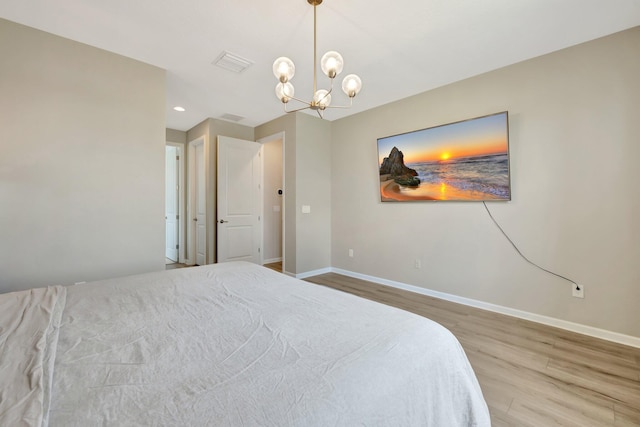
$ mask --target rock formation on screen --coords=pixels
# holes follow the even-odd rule
[[[385,157],[380,168],[380,175],[389,175],[396,183],[407,186],[418,186],[420,182],[419,178],[417,178],[418,173],[414,169],[407,167],[404,163],[404,156],[402,152],[395,147],[394,146],[388,157]]]

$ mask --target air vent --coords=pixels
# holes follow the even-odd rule
[[[221,119],[236,122],[238,122],[244,119],[245,117],[240,116],[232,114],[226,113],[224,115],[220,116]]]
[[[232,53],[224,51],[213,61],[213,64],[224,69],[237,73],[241,73],[253,64],[253,62]]]

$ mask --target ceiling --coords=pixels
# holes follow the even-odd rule
[[[277,82],[271,71],[273,61],[280,56],[289,56],[296,63],[296,74],[292,81],[296,89],[296,97],[311,99],[313,76],[313,8],[304,0],[262,0],[258,1],[208,0],[0,0],[0,17],[148,63],[166,70],[167,127],[185,131],[207,118],[229,119],[229,115],[242,117],[237,123],[253,127],[283,115],[283,107],[273,92]],[[640,0],[396,0],[387,2],[356,0],[325,0],[317,9],[318,57],[328,50],[338,50],[346,60],[343,75],[355,73],[362,77],[363,87],[352,108],[327,110],[324,118],[333,120],[511,64],[626,29],[640,25]],[[239,74],[211,65],[224,50],[253,62],[247,70]],[[338,105],[348,104],[348,99],[339,88],[341,80],[339,75],[332,103]],[[317,88],[329,88],[328,79],[320,73]],[[187,109],[182,113],[172,110],[177,104]]]

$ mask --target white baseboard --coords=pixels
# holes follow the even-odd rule
[[[279,258],[275,258],[263,260],[263,265],[266,264],[278,262],[280,262],[282,261],[282,257],[277,257]]]
[[[331,272],[388,286],[461,304],[531,321],[602,339],[638,348],[640,348],[640,337],[636,337],[609,331],[589,326],[554,318],[493,304],[458,296],[403,283],[367,275],[337,268],[327,268],[297,275],[296,278],[304,278],[326,273]]]
[[[303,279],[314,276],[333,272],[336,270],[331,267],[326,267],[328,268],[324,268],[307,272],[296,274],[294,277],[298,279]]]

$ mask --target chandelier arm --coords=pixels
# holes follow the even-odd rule
[[[284,107],[284,111],[287,113],[291,113],[300,111],[311,108],[310,107],[310,105],[308,103],[306,106],[292,110],[287,110],[286,105],[287,105],[285,102]]]
[[[302,100],[298,98],[291,96],[287,96],[288,98],[296,101],[308,105],[306,106],[310,106],[311,104],[310,102]]]
[[[337,106],[330,105],[330,106],[325,107],[325,109],[346,109],[351,108],[351,105]]]
[[[348,105],[339,106],[337,105],[330,105],[324,108],[329,109],[334,108],[343,109],[347,109],[352,107],[353,99],[354,98],[350,97],[350,104]]]

